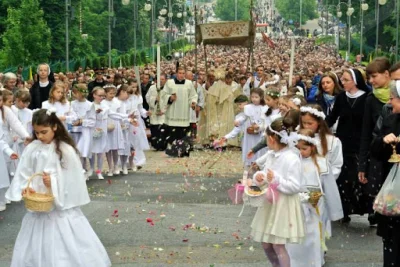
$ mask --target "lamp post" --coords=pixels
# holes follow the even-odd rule
[[[376,36],[375,53],[375,58],[378,54],[379,38],[379,31],[380,9],[380,5],[385,5],[387,1],[388,0],[376,0]]]
[[[399,42],[399,25],[400,7],[400,0],[396,0],[396,41],[395,54],[395,58],[396,62],[398,61],[398,57],[399,51],[398,52]]]
[[[134,56],[134,60],[133,65],[136,66],[137,60],[137,36],[138,20],[138,16],[137,12],[138,10],[137,5],[137,1],[133,0],[133,12],[134,30],[134,51],[135,49]],[[130,4],[130,0],[122,0],[122,4],[125,5],[125,6]],[[110,57],[111,59],[111,55],[110,53]]]
[[[360,51],[361,61],[363,57],[363,39],[364,23],[363,19],[364,11],[367,11],[369,7],[367,3],[364,3],[364,0],[360,0],[361,4],[360,8],[361,10],[361,21],[360,38]]]
[[[302,4],[303,4],[302,0],[300,0],[300,17],[299,21],[300,31],[300,36],[302,32],[301,33],[302,25]]]
[[[354,8],[351,7],[351,0],[348,0],[348,3],[339,2],[337,6],[338,7],[337,16],[339,19],[342,15],[342,13],[340,10],[340,4],[343,4],[347,6],[347,9],[346,14],[348,18],[347,25],[348,23],[348,46],[347,53],[348,57],[350,57],[351,41],[351,17],[354,12]]]
[[[235,21],[237,21],[237,13],[238,9],[237,11],[238,7],[238,0],[235,0]]]
[[[144,7],[144,10],[148,12],[150,11],[151,13],[150,31],[150,39],[151,57],[152,61],[154,61],[154,52],[153,41],[154,27],[154,23],[155,11],[156,7],[154,3],[154,0],[150,0],[152,1],[150,3],[146,3]],[[142,41],[143,43],[143,40]]]
[[[66,72],[69,72],[69,0],[65,0],[66,16],[66,22],[65,20],[66,26]]]
[[[169,53],[171,53],[172,32],[172,19],[174,15],[172,11],[173,6],[175,6],[175,5],[179,7],[181,5],[178,3],[171,4],[171,0],[169,0],[168,10],[169,26]],[[176,14],[177,18],[181,18],[184,17],[184,21],[185,23],[185,18],[187,15],[187,13],[185,9],[185,3],[182,3],[183,11],[184,12],[179,12]]]

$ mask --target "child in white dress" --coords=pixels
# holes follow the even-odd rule
[[[15,160],[19,157],[18,156],[9,146],[6,141],[2,140],[2,139],[4,135],[3,131],[0,127],[0,171],[2,174],[7,173],[7,163],[5,159]],[[6,191],[10,184],[10,180],[8,175],[0,175],[0,212],[6,210],[6,204],[7,202],[5,196]]]
[[[32,128],[31,124],[32,118],[32,110],[28,109],[28,107],[31,101],[31,97],[29,91],[18,90],[15,95],[15,104],[10,108],[28,133],[32,133]],[[14,137],[15,143],[14,141],[13,149],[18,155],[22,155],[22,153],[25,147],[24,140],[15,135]]]
[[[8,90],[4,90],[3,93],[3,105],[9,107],[10,109],[13,104],[14,102],[14,96],[12,92]]]
[[[49,100],[42,102],[42,108],[47,109],[54,108],[58,117],[63,123],[66,128],[70,130],[73,122],[77,120],[77,116],[74,113],[66,97],[64,83],[60,82],[53,83],[53,85],[49,93]]]
[[[108,176],[119,175],[120,171],[118,167],[118,160],[119,156],[118,151],[125,149],[125,142],[122,130],[120,121],[117,120],[109,116],[107,123],[107,150],[106,155],[108,163],[109,169]],[[117,91],[115,86],[111,84],[104,86],[106,94],[106,99],[101,102],[109,109],[109,115],[111,112],[116,113],[121,113],[121,103],[115,96]]]
[[[150,148],[146,133],[146,127],[143,118],[146,118],[152,114],[151,111],[148,111],[143,108],[143,99],[137,87],[130,87],[128,92],[130,93],[129,99],[131,107],[131,111],[137,120],[137,124],[130,126],[129,134],[129,138],[131,142],[131,146],[135,149],[135,155],[129,157],[129,164],[131,169],[135,171],[138,166],[144,166],[146,163],[146,158],[144,152],[145,150],[149,150]]]
[[[4,91],[0,91],[0,126],[2,134],[0,140],[4,141],[9,147],[13,147],[13,135],[16,135],[20,138],[26,142],[30,135],[9,107],[3,105],[3,98],[2,96]],[[13,173],[16,168],[16,162],[10,159],[9,153],[0,152],[6,163],[7,168],[2,172],[0,176],[8,180],[8,185],[14,173]],[[0,189],[0,201],[4,199],[5,193],[8,188],[4,187]],[[9,203],[8,201],[5,202]]]
[[[239,95],[239,96],[235,98],[234,102],[238,107],[240,111],[235,117],[235,119],[234,123],[235,127],[232,130],[232,131],[227,134],[222,138],[221,139],[220,145],[222,146],[227,143],[226,142],[227,140],[235,138],[246,131],[244,124],[246,117],[244,113],[244,109],[247,104],[248,104],[248,100],[247,96],[243,95]],[[243,142],[240,142],[242,147],[242,154],[245,153],[243,149]]]
[[[128,158],[131,154],[131,143],[129,139],[129,132],[130,128],[129,123],[128,121],[121,121],[120,123],[123,136],[124,143],[123,148],[118,150],[118,154],[120,155],[120,160],[123,174],[126,175],[128,174],[128,168],[127,166],[128,162]],[[131,111],[130,102],[131,101],[128,101],[129,96],[128,94],[128,90],[129,86],[127,85],[121,85],[117,91],[116,97],[120,103],[120,109],[119,111],[123,114],[127,114],[128,116]]]
[[[244,127],[245,129],[242,147],[244,152],[242,155],[242,159],[244,163],[245,167],[250,166],[252,162],[256,161],[258,157],[262,156],[266,151],[265,149],[258,151],[253,157],[249,158],[246,157],[246,153],[252,148],[263,138],[263,134],[265,129],[264,121],[263,117],[269,107],[265,106],[264,94],[263,90],[258,88],[251,90],[251,104],[246,105],[244,108],[244,112],[246,119],[244,122]]]
[[[72,139],[56,115],[48,110],[43,109],[35,112],[32,121],[35,141],[26,147],[23,154],[15,176],[9,189],[6,194],[6,198],[15,201],[20,201],[26,190],[33,192],[45,192],[50,188],[54,198],[53,209],[49,212],[38,212],[28,211],[25,215],[14,248],[11,267],[36,266],[78,267],[97,266],[103,267],[112,266],[105,249],[82,212],[80,206],[88,204],[90,200],[77,150]],[[42,174],[42,179],[35,178],[31,184],[31,188],[27,189],[28,180],[32,175],[38,173]]]
[[[108,112],[108,108],[103,104],[102,104],[105,97],[105,90],[100,87],[95,87],[92,92],[93,97],[94,101],[93,103],[95,110],[96,115],[96,119],[93,136],[92,145],[92,156],[90,160],[91,169],[95,170],[98,179],[104,179],[102,174],[103,168],[103,154],[107,152],[107,130]],[[97,169],[95,169],[95,160],[97,157]]]
[[[90,161],[91,169],[96,170],[96,174],[99,179],[104,179],[102,174],[103,166],[103,155],[108,151],[107,149],[108,131],[107,133],[108,118],[111,118],[117,121],[128,120],[128,115],[126,114],[111,112],[106,103],[103,101],[106,96],[105,90],[100,87],[95,87],[92,92],[94,100],[93,104],[95,109],[96,117],[96,121],[93,135],[92,146],[92,156]],[[95,160],[97,157],[97,169],[95,169]]]
[[[343,218],[343,211],[339,192],[336,181],[341,171],[341,168],[343,164],[342,145],[340,140],[332,134],[328,126],[325,121],[325,115],[319,105],[312,104],[301,107],[300,126],[301,129],[309,129],[315,133],[315,137],[318,143],[317,148],[319,154],[327,159],[329,165],[334,179],[333,181],[329,180],[323,182],[323,188],[326,196],[323,201],[319,204],[324,206],[320,208],[323,225],[324,233],[325,238],[330,238],[332,234],[331,227],[331,221],[336,221]]]
[[[90,160],[92,154],[92,150],[93,130],[95,126],[96,121],[96,117],[95,108],[93,104],[86,99],[88,92],[86,84],[75,84],[72,89],[72,93],[75,100],[71,104],[72,112],[77,116],[77,120],[72,123],[72,127],[70,133],[76,144],[76,146],[80,154],[83,169],[85,170],[85,174],[88,180],[93,173],[93,169],[86,170],[86,160]]]
[[[290,267],[290,260],[285,245],[289,243],[300,243],[305,235],[302,211],[299,196],[301,189],[302,182],[300,157],[291,147],[294,141],[292,136],[293,132],[290,127],[286,124],[282,118],[278,118],[266,129],[266,135],[269,151],[263,170],[255,173],[253,178],[259,183],[267,183],[269,187],[275,185],[278,195],[272,203],[266,201],[262,207],[258,208],[251,226],[252,230],[251,235],[256,242],[261,242],[266,255],[273,266]]]
[[[312,131],[308,129],[303,129],[299,131],[297,148],[298,148],[302,157],[302,168],[301,172],[303,176],[303,193],[301,193],[302,207],[304,213],[304,217],[306,229],[306,235],[302,244],[288,244],[286,247],[290,256],[291,263],[291,267],[321,267],[324,262],[323,257],[325,250],[325,241],[323,233],[321,217],[319,206],[314,203],[310,204],[310,192],[323,193],[323,183],[327,181],[335,181],[326,158],[318,155],[317,146],[318,143]],[[323,196],[318,200],[318,204],[324,200],[325,196]],[[328,193],[327,197],[331,196]]]
[[[265,102],[268,108],[265,114],[264,120],[265,128],[267,128],[275,119],[280,117],[281,116],[279,108],[279,101],[280,93],[278,89],[279,88],[272,87],[265,90]]]

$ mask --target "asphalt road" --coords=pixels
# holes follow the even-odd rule
[[[255,212],[254,208],[246,207],[242,217],[238,218],[242,206],[232,206],[226,192],[239,177],[233,174],[230,178],[218,177],[192,177],[181,174],[138,173],[121,176],[108,180],[92,180],[87,183],[93,201],[82,209],[107,250],[114,266],[240,266],[269,266],[260,246],[249,238],[250,224]],[[328,267],[382,266],[382,249],[381,240],[375,234],[375,229],[369,227],[366,218],[355,216],[349,226],[345,227],[337,223],[334,224],[334,236],[327,243],[329,250],[326,258]],[[5,212],[0,213],[0,267],[9,266],[13,247],[25,211],[23,203],[12,203]]]

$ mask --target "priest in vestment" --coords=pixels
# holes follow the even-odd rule
[[[233,84],[233,77],[229,72],[225,77],[225,79],[221,79],[208,89],[206,97],[206,127],[205,131],[206,135],[203,139],[205,144],[209,144],[216,139],[222,138],[232,130],[234,126],[235,111],[234,104],[234,99],[241,94],[241,90],[238,90],[237,84]],[[229,145],[238,146],[238,139],[233,139],[228,142]]]
[[[166,110],[165,115],[165,123],[167,127],[166,141],[170,144],[176,140],[183,139],[189,133],[190,119],[190,109],[194,109],[196,107],[198,95],[191,81],[185,79],[185,71],[183,68],[179,68],[175,79],[171,79],[167,81],[161,93],[161,102],[162,110]]]

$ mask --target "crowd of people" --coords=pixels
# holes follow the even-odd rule
[[[378,225],[378,233],[383,239],[384,266],[399,266],[400,219],[373,212],[373,202],[392,166],[387,161],[392,152],[392,145],[399,143],[400,128],[397,124],[400,107],[400,63],[391,65],[387,58],[376,58],[365,67],[344,61],[331,45],[316,45],[313,39],[297,38],[292,76],[290,72],[290,39],[274,39],[273,49],[257,39],[254,54],[254,73],[247,68],[248,51],[243,48],[219,46],[207,47],[208,59],[206,63],[201,56],[205,51],[199,47],[197,52],[199,64],[195,65],[195,51],[190,51],[178,62],[162,61],[161,75],[157,77],[155,64],[149,64],[140,69],[139,77],[131,68],[106,69],[81,69],[68,73],[53,73],[48,64],[39,64],[34,81],[24,81],[20,72],[1,74],[0,108],[0,138],[4,159],[0,160],[0,170],[10,175],[0,177],[0,211],[5,210],[8,202],[21,200],[21,190],[26,187],[28,178],[35,173],[43,173],[43,180],[32,184],[35,191],[43,191],[49,186],[55,196],[54,223],[64,223],[74,216],[82,216],[82,227],[90,233],[85,245],[96,251],[94,260],[101,266],[109,266],[109,260],[101,244],[78,207],[89,201],[83,181],[95,175],[100,179],[135,171],[146,164],[145,150],[154,149],[175,157],[189,156],[192,149],[236,146],[242,148],[242,162],[245,169],[258,169],[248,187],[270,188],[279,198],[258,208],[251,227],[251,233],[255,241],[261,242],[266,255],[273,266],[323,266],[327,245],[325,241],[332,235],[331,220],[349,224],[353,214],[366,215],[371,225]],[[14,250],[13,266],[20,266],[24,254],[19,252],[35,246],[30,244],[38,228],[32,229],[35,220],[45,224],[45,217],[27,214]],[[324,195],[316,203],[310,203],[310,193],[315,191]],[[75,199],[66,193],[74,186],[80,186]],[[78,161],[81,167],[70,170],[62,165],[71,166]],[[72,233],[68,240],[74,243],[79,237]],[[32,262],[39,263],[44,260],[32,255]],[[103,169],[104,155],[108,163],[108,170]],[[75,175],[73,180],[66,181],[65,176]],[[60,216],[60,212],[69,212],[67,217]]]

